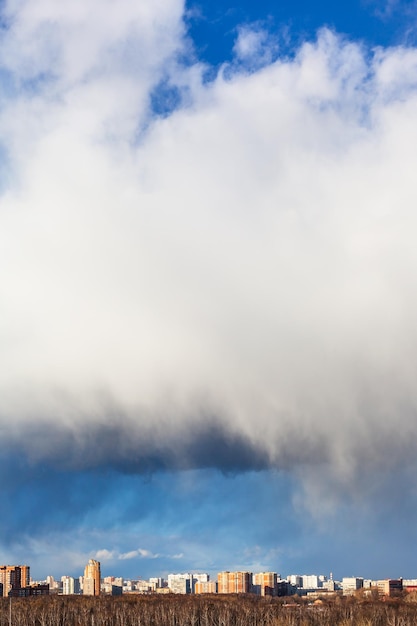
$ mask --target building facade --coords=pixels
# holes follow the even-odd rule
[[[342,585],[343,595],[351,595],[355,593],[359,589],[363,588],[363,584],[364,582],[363,578],[357,577],[343,577],[342,581]]]
[[[385,579],[383,580],[378,580],[377,583],[378,592],[382,595],[389,596],[395,595],[401,593],[403,590],[403,579]]]
[[[226,593],[249,593],[251,590],[251,574],[248,572],[232,572],[227,571],[218,573],[218,594]]]
[[[253,574],[252,583],[252,591],[257,594],[263,596],[277,596],[277,573],[273,572],[262,572],[260,573]]]
[[[183,594],[187,594],[191,593],[192,589],[192,574],[188,573],[181,573],[177,574],[168,574],[168,587],[172,593]]]
[[[101,577],[100,562],[90,559],[88,563],[85,568],[84,574],[83,587],[83,595],[100,596],[100,591]]]
[[[70,576],[61,576],[62,590],[62,595],[69,595],[80,594],[80,585],[79,580],[74,578]]]
[[[0,568],[0,583],[3,589],[3,596],[5,597],[10,596],[12,591],[16,591],[30,586],[30,567],[27,565],[2,565]]]
[[[206,581],[204,582],[196,582],[195,585],[194,593],[197,594],[216,594],[217,592],[217,582],[213,581]]]

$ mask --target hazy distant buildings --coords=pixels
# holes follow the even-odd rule
[[[100,564],[97,560],[90,559],[88,563],[85,568],[84,574],[83,587],[83,595],[98,596],[100,595],[100,587],[101,579]]]
[[[115,596],[122,595],[123,589],[123,579],[120,577],[108,576],[102,579],[101,586],[101,590],[103,594]]]

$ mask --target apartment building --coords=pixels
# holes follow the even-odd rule
[[[257,594],[263,596],[277,596],[277,573],[273,572],[262,572],[253,574],[252,581],[252,591]]]
[[[211,581],[207,580],[209,581],[199,582],[197,581],[195,584],[194,593],[197,594],[213,594],[217,593],[217,588],[218,586],[216,581]]]
[[[16,591],[29,586],[30,582],[30,567],[27,565],[2,565],[0,568],[0,583],[3,589],[3,597],[9,596],[14,589]]]
[[[80,585],[79,580],[74,578],[70,576],[61,576],[62,590],[62,595],[69,595],[80,594]]]
[[[100,595],[101,571],[100,568],[100,562],[90,559],[88,563],[85,568],[84,574],[83,587],[83,595],[98,596]]]
[[[251,574],[248,572],[232,572],[226,571],[218,573],[218,593],[249,593],[251,590]]]
[[[343,595],[352,595],[358,590],[362,588],[364,583],[364,579],[360,577],[342,577],[342,585]]]
[[[172,593],[185,594],[191,593],[192,589],[192,574],[188,573],[184,573],[180,574],[168,574],[168,587]]]

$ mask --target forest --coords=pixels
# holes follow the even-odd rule
[[[43,596],[23,598],[0,598],[0,626],[400,626],[417,625],[417,604],[414,594],[397,598],[373,599],[342,597],[312,601],[296,597],[282,598],[264,598],[251,595],[194,595],[190,596],[153,594],[149,595],[126,595],[121,597]]]

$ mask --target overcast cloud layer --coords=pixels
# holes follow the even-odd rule
[[[280,468],[313,483],[320,477],[319,498],[342,489],[358,490],[358,475],[365,494],[374,488],[380,471],[400,471],[414,466],[417,450],[417,328],[416,165],[417,159],[417,49],[409,48],[367,50],[325,29],[290,58],[280,58],[276,42],[258,26],[237,31],[234,64],[221,67],[215,80],[204,81],[206,68],[194,61],[183,23],[183,4],[177,0],[117,3],[90,0],[62,3],[40,0],[6,2],[0,53],[1,79],[0,342],[3,366],[0,371],[0,457],[18,451],[29,467],[48,466],[76,472],[107,467],[130,473],[181,469],[217,468],[228,472]],[[311,507],[315,507],[315,490],[310,488]]]

